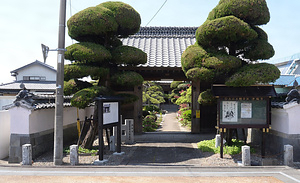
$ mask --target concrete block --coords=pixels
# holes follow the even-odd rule
[[[32,165],[32,148],[31,144],[26,144],[22,145],[22,165]]]
[[[79,163],[78,152],[78,145],[71,145],[70,148],[70,164],[73,166],[78,164]]]
[[[108,160],[103,159],[105,160],[98,160],[100,159],[96,160],[92,163],[95,165],[103,165],[107,164]]]
[[[246,146],[242,146],[242,165],[245,166],[251,166],[250,150],[250,146],[248,146],[244,145]]]
[[[293,166],[293,146],[289,145],[284,145],[284,165],[289,166]]]

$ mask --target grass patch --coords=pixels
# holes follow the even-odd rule
[[[234,139],[233,138],[233,142],[232,146],[228,146],[225,144],[223,148],[223,154],[227,154],[231,155],[240,154],[241,152],[241,148],[244,144],[244,142],[240,140]],[[220,153],[220,147],[216,148],[215,147],[215,139],[211,139],[213,140],[207,140],[201,141],[197,144],[199,149],[204,152],[212,152],[216,154],[216,153]],[[253,153],[255,152],[254,148],[250,148],[250,152]]]
[[[82,148],[80,145],[78,148],[78,153],[81,154],[91,154],[92,156],[96,156],[98,151],[98,147],[92,148],[94,149],[88,149]],[[70,154],[70,150],[69,147],[65,147],[67,148],[64,148],[63,152],[67,154]]]

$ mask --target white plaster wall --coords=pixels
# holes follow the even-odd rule
[[[29,134],[29,115],[31,114],[31,110],[26,108],[20,107],[14,107],[10,109],[9,108],[10,120],[10,132],[13,134]]]
[[[9,150],[10,134],[10,116],[9,111],[0,111],[0,159],[6,158],[9,154]]]
[[[33,66],[29,67],[23,69],[19,71],[16,79],[18,80],[16,81],[23,80],[23,76],[44,76],[46,77],[46,81],[56,81],[56,72],[40,65],[31,65]]]
[[[44,110],[40,110],[32,111],[32,113],[30,116],[30,126],[29,133],[31,134],[45,131],[50,130],[54,128],[55,113],[55,109],[42,109]],[[67,107],[69,108],[64,108],[63,119],[63,124],[64,126],[76,123],[77,121],[77,108],[73,107]],[[90,117],[90,114],[91,116],[93,110],[89,108],[85,109],[80,109],[79,112],[79,118],[82,122],[85,118],[85,116]]]
[[[271,116],[272,124],[272,129],[286,134],[300,134],[300,105],[296,103],[292,103],[292,104],[285,105],[283,109],[272,109],[272,118]]]

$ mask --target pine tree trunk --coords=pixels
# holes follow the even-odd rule
[[[91,149],[94,141],[98,133],[98,118],[97,105],[95,105],[94,112],[93,120],[91,120],[91,124],[89,129],[81,145],[80,146],[87,149]]]

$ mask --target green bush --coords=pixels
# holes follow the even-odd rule
[[[156,121],[156,116],[154,115],[147,115],[143,120],[143,131],[146,132],[151,132],[155,131],[158,127],[158,125]]]
[[[242,153],[241,152],[241,148],[244,144],[244,142],[236,139],[233,139],[232,142],[233,142],[232,146],[227,146],[226,144],[223,148],[223,153],[226,154],[233,155]],[[199,149],[204,152],[209,152],[220,153],[220,147],[216,148],[215,147],[215,139],[211,139],[213,140],[205,140],[201,141],[197,144]],[[253,153],[256,151],[252,148],[250,148],[250,152]]]
[[[154,105],[148,105],[143,107],[143,111],[152,111],[150,112],[155,111],[159,113],[161,112],[161,111],[158,106]]]
[[[192,113],[190,109],[186,110],[183,110],[181,117],[182,117],[181,120],[178,121],[180,122],[182,126],[191,127],[191,122],[192,116],[191,112]]]
[[[249,64],[242,67],[238,72],[233,75],[227,80],[225,84],[228,86],[238,87],[249,86],[256,84],[263,83],[273,82],[278,78],[280,77],[280,72],[276,66],[272,64],[264,63],[260,63],[258,64]]]
[[[131,71],[125,71],[127,72],[122,72],[114,74],[111,78],[112,85],[117,86],[124,86],[128,87],[131,86],[136,86],[142,84],[144,80],[142,76],[138,73]]]

